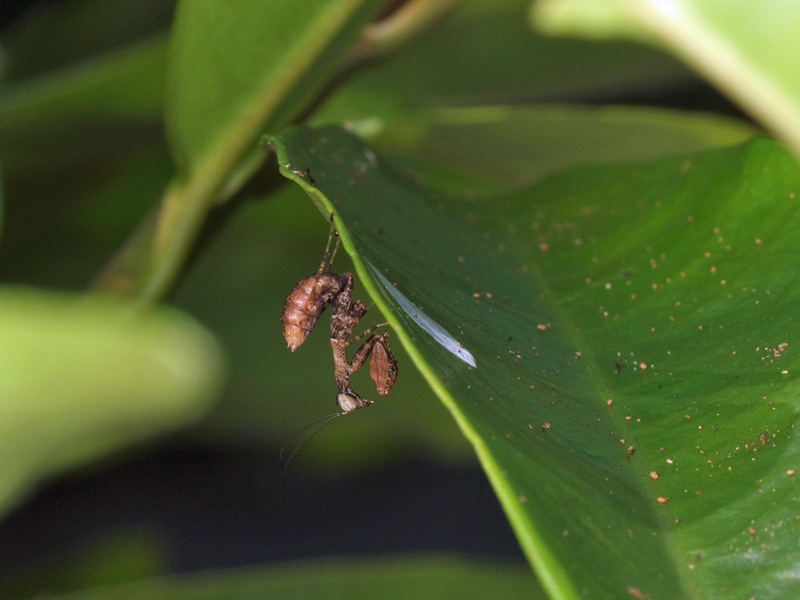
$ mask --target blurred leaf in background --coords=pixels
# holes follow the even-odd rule
[[[713,0],[674,0],[666,3],[659,0],[543,0],[532,5],[532,19],[543,30],[558,34],[568,32],[595,38],[627,37],[632,34],[636,38],[648,37],[673,53],[705,77],[786,143],[796,154],[800,152],[800,85],[797,80],[795,67],[800,55],[795,33],[800,25],[800,9],[779,0],[768,0],[757,5],[743,1],[721,3]]]
[[[6,465],[0,479],[0,501],[5,511],[36,481],[137,440],[197,419],[208,407],[220,387],[222,375],[221,355],[213,339],[194,323],[174,311],[165,310],[142,317],[126,317],[126,304],[102,299],[89,301],[23,289],[5,288],[0,296],[0,333],[7,342],[2,348],[1,371],[4,433],[0,450]]]
[[[423,556],[387,558],[376,562],[357,558],[332,561],[319,561],[260,570],[252,569],[222,574],[210,574],[149,580],[114,587],[108,586],[96,590],[80,592],[58,597],[64,600],[122,600],[145,597],[151,598],[223,600],[235,598],[241,600],[271,597],[290,599],[351,598],[354,593],[365,597],[377,597],[402,600],[428,596],[439,598],[485,597],[495,595],[505,598],[522,598],[538,600],[545,597],[530,591],[535,581],[529,571],[519,566],[492,562],[478,562],[450,557]]]

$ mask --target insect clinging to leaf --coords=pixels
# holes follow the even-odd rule
[[[388,339],[388,332],[372,333],[388,323],[377,324],[352,338],[353,332],[368,310],[361,300],[351,298],[354,282],[352,274],[346,273],[339,275],[332,272],[332,264],[339,247],[340,240],[331,216],[331,230],[323,257],[317,272],[299,281],[286,298],[282,315],[283,334],[292,353],[304,343],[315,327],[320,317],[327,307],[331,306],[331,342],[334,364],[334,378],[337,388],[337,403],[341,411],[322,417],[290,438],[281,450],[281,458],[288,445],[311,427],[315,427],[288,456],[286,465],[303,444],[307,442],[323,427],[333,419],[371,405],[373,401],[365,399],[353,390],[350,381],[351,375],[362,367],[370,357],[370,375],[380,396],[388,395],[396,382],[398,371],[397,363],[391,351]],[[367,337],[349,361],[347,355],[348,347]],[[332,254],[330,250],[334,236],[336,241]]]
[[[331,344],[334,362],[334,377],[338,390],[337,401],[344,414],[371,405],[372,401],[364,399],[353,390],[350,383],[350,376],[364,365],[371,354],[370,374],[380,396],[388,396],[397,379],[398,367],[390,348],[387,332],[372,334],[387,323],[375,325],[351,339],[353,332],[367,311],[367,307],[360,301],[352,297],[354,282],[352,274],[346,273],[339,275],[332,271],[332,264],[339,247],[340,240],[331,215],[331,229],[325,251],[317,272],[299,281],[286,298],[282,316],[283,334],[292,352],[304,343],[327,307],[331,305]],[[348,360],[347,351],[349,346],[369,336],[353,356],[352,360]],[[336,242],[331,254],[331,244],[335,236]]]

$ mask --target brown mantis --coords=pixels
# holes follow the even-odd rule
[[[364,399],[351,388],[350,376],[362,367],[370,356],[370,375],[380,396],[387,396],[396,382],[398,368],[388,342],[388,332],[373,334],[376,329],[388,323],[378,324],[351,338],[353,332],[368,309],[360,300],[353,300],[352,293],[354,283],[352,274],[346,273],[339,275],[332,272],[332,264],[339,246],[340,240],[331,216],[331,229],[325,251],[317,272],[299,281],[286,298],[282,315],[283,335],[293,353],[309,336],[327,306],[331,305],[331,344],[334,362],[334,378],[338,389],[337,402],[342,412],[333,413],[319,419],[297,433],[286,442],[280,452],[281,459],[288,445],[311,427],[317,426],[288,456],[286,466],[297,451],[331,420],[372,404],[371,400]],[[369,336],[353,356],[352,360],[347,360],[348,347]],[[330,248],[334,235],[337,242],[331,255]]]
[[[323,257],[317,272],[299,281],[286,298],[282,316],[283,334],[291,350],[295,351],[307,339],[327,306],[331,305],[331,344],[334,362],[334,377],[338,390],[337,401],[343,412],[335,416],[346,414],[374,403],[357,394],[351,387],[350,376],[362,367],[371,355],[370,374],[380,396],[387,396],[395,384],[398,372],[397,365],[389,345],[387,332],[373,334],[374,331],[387,323],[375,325],[351,339],[352,333],[368,309],[360,300],[353,300],[352,293],[354,283],[352,274],[346,273],[339,275],[332,272],[332,264],[339,246],[340,240],[331,216],[331,230]],[[369,336],[353,356],[352,360],[348,360],[347,351],[349,346]],[[331,241],[336,237],[336,245],[330,254]]]

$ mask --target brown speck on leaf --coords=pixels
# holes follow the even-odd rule
[[[608,399],[606,403],[609,407],[613,405],[613,399]]]
[[[631,457],[635,452],[635,447],[633,446],[629,446],[627,450],[627,457]]]
[[[548,325],[542,324],[538,324],[537,327],[537,329],[541,331],[545,331],[548,327]]]
[[[662,504],[666,503],[669,499],[668,497],[659,496],[657,499],[657,502]]]
[[[649,474],[649,477],[654,480],[655,480],[659,478],[659,474],[655,471],[651,471]]]
[[[547,422],[545,422],[542,426],[542,430],[545,431],[549,430],[551,427],[551,423]]]
[[[793,476],[795,474],[795,470],[791,469],[790,469],[786,471],[787,476]]]
[[[751,536],[752,535],[756,535],[756,530],[755,528],[751,526],[748,530]]]
[[[638,600],[650,600],[651,596],[642,592],[639,588],[629,587],[628,592],[632,597]]]

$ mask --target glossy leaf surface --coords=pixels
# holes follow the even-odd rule
[[[416,363],[471,442],[544,586],[553,598],[649,596],[653,598],[786,597],[797,593],[797,581],[789,576],[798,560],[796,510],[798,454],[793,434],[798,414],[793,374],[800,366],[792,351],[797,293],[797,197],[800,175],[795,161],[778,145],[762,139],[743,146],[652,163],[578,169],[513,195],[484,200],[434,194],[394,171],[359,140],[338,129],[313,130],[297,128],[274,140],[286,175],[301,184],[324,213],[335,210],[343,241],[366,285]]]

